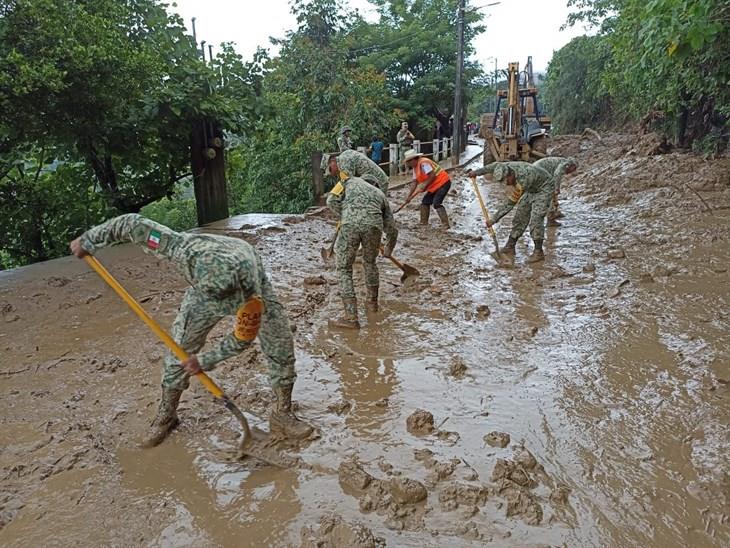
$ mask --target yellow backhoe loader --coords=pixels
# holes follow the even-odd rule
[[[519,73],[519,62],[508,63],[506,90],[498,90],[495,112],[482,114],[480,122],[480,136],[485,139],[485,145],[483,161],[484,165],[496,161],[532,161],[545,156],[551,123],[549,117],[541,114],[537,99],[538,91],[533,82],[531,56],[523,73]]]

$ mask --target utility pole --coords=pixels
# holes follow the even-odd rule
[[[460,156],[462,145],[462,85],[464,58],[464,22],[465,0],[459,0],[459,4],[457,16],[457,48],[458,46],[455,88],[454,108],[453,119],[453,141],[452,156],[457,164]]]

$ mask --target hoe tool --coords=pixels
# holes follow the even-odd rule
[[[281,458],[269,451],[271,443],[268,434],[257,429],[251,429],[246,418],[237,406],[233,403],[207,374],[201,371],[195,375],[205,388],[235,416],[243,430],[243,436],[240,442],[238,457],[251,456],[276,466],[281,466]],[[175,355],[181,362],[186,360],[190,357],[182,348],[141,306],[121,285],[97,259],[90,254],[83,257],[89,265],[127,304],[148,326],[154,333]]]
[[[419,276],[420,272],[415,268],[407,264],[401,262],[391,256],[387,258],[389,258],[393,264],[403,271],[400,279],[402,283],[408,278],[412,276]],[[382,254],[384,251],[383,245],[379,247]]]
[[[486,208],[480,191],[476,181],[476,177],[470,177],[472,184],[480,205],[482,211],[486,221],[490,224],[490,219],[489,214]],[[500,259],[502,258],[500,251],[498,242],[496,234],[494,230],[493,226],[489,225],[488,230],[493,240],[496,251],[497,258]]]
[[[394,214],[398,213],[401,210],[409,204],[415,197],[416,196],[422,192],[417,190],[416,191],[412,193],[406,198],[405,202],[398,207],[393,213]]]
[[[331,258],[334,252],[334,249],[341,226],[341,222],[338,222],[336,226],[336,231],[329,248],[321,248],[321,255],[324,261],[328,262]]]

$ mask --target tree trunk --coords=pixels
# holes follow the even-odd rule
[[[191,137],[191,165],[194,183],[194,189],[196,200],[197,218],[199,226],[229,217],[226,179],[225,174],[224,152],[222,144],[223,140],[222,132],[211,123],[204,120],[200,120],[194,124]]]

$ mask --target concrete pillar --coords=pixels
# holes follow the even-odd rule
[[[398,144],[389,144],[389,175],[394,176],[398,174],[398,163],[400,159],[398,157]]]

